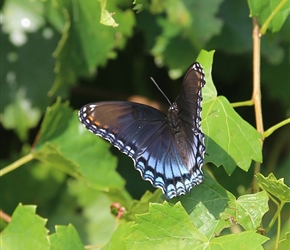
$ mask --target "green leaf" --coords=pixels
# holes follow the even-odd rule
[[[12,216],[12,220],[4,230],[2,234],[1,244],[2,248],[7,250],[11,249],[49,249],[49,243],[47,237],[48,230],[45,228],[46,220],[42,218],[35,214],[36,206],[24,206],[20,203],[15,210]]]
[[[289,249],[290,247],[290,232],[289,232],[285,234],[285,239],[282,239],[279,243],[279,249]]]
[[[100,23],[108,26],[117,27],[119,26],[119,24],[115,22],[115,21],[112,16],[113,16],[113,13],[108,12],[108,10],[106,8],[107,0],[97,0],[100,2],[101,10],[101,14]]]
[[[254,194],[242,195],[236,200],[229,203],[227,208],[221,215],[221,219],[228,220],[232,223],[234,222],[240,224],[246,230],[257,230],[260,225],[262,221],[262,218],[267,211],[269,210],[268,205],[268,197],[265,191]]]
[[[162,192],[160,189],[156,189],[154,193],[147,191],[145,193],[141,198],[140,200],[133,200],[128,208],[128,212],[124,215],[124,218],[128,220],[135,220],[135,215],[145,213],[149,211],[149,204],[152,203],[158,203],[162,202],[161,198],[162,196]]]
[[[64,156],[62,151],[56,147],[56,145],[49,142],[46,142],[39,150],[34,152],[34,157],[41,161],[42,162],[54,167],[59,170],[76,178],[81,178],[81,174],[80,174],[78,166],[72,161],[68,158]]]
[[[225,228],[229,227],[230,225],[229,221],[228,219],[224,220],[224,219],[217,218],[211,213],[209,209],[207,209],[206,204],[204,204],[200,202],[201,203],[198,203],[190,214],[191,221],[198,230],[209,239],[213,238],[217,235]]]
[[[192,189],[188,194],[178,197],[172,199],[169,201],[173,203],[181,201],[183,206],[187,212],[190,216],[196,206],[201,202],[207,208],[214,218],[219,218],[221,213],[225,210],[229,203],[235,200],[235,196],[231,193],[223,188],[221,185],[216,182],[211,175],[204,171],[204,181],[200,184]],[[193,223],[194,223],[195,218],[191,216]]]
[[[56,226],[56,233],[52,234],[49,238],[51,243],[51,250],[71,249],[76,249],[74,250],[81,249],[85,249],[81,241],[77,232],[73,226],[71,225],[67,225],[69,226]]]
[[[202,244],[207,242],[207,238],[203,235],[194,227],[189,218],[188,215],[180,203],[178,203],[173,206],[165,202],[162,204],[149,204],[149,213],[141,215],[136,215],[136,223],[132,228],[132,234],[126,238],[126,244],[129,249],[193,249]]]
[[[116,57],[115,48],[123,48],[127,39],[132,33],[132,29],[135,22],[135,18],[132,10],[128,10],[124,11],[118,7],[117,2],[108,3],[106,9],[104,7],[105,1],[101,1],[101,7],[98,1],[83,0],[74,2],[68,1],[64,1],[59,3],[55,12],[57,11],[64,16],[63,30],[62,37],[54,54],[57,60],[56,67],[57,78],[51,91],[53,93],[62,86],[66,86],[74,83],[77,77],[90,75],[94,73],[96,67],[105,65],[108,60]],[[113,29],[109,27],[102,25],[100,21],[110,25],[117,25],[112,19],[112,15],[105,10],[110,9],[110,13],[116,13],[115,17],[118,19],[119,27]]]
[[[101,249],[106,250],[127,250],[128,248],[126,247],[125,240],[131,233],[131,228],[133,224],[133,222],[124,222],[124,221],[119,224],[113,235],[111,239],[108,243],[104,248]]]
[[[267,203],[269,199],[264,191],[253,195],[245,195],[236,200],[234,196],[223,188],[205,172],[205,181],[201,184],[193,189],[188,195],[173,199],[169,202],[181,201],[183,206],[178,202],[174,206],[170,206],[166,201],[164,204],[149,204],[149,213],[136,215],[136,222],[132,229],[132,234],[126,239],[127,247],[131,249],[136,249],[140,248],[142,243],[147,242],[141,247],[147,249],[152,248],[156,249],[160,248],[171,249],[169,248],[180,249],[208,249],[204,247],[211,245],[215,250],[216,245],[225,245],[229,244],[228,238],[220,237],[216,243],[216,235],[220,234],[224,228],[230,227],[234,223],[240,224],[247,230],[253,230],[258,228],[264,215],[268,209]],[[236,249],[243,249],[239,246],[247,236],[240,233],[233,245],[239,247]],[[265,237],[248,244],[253,246],[261,244],[267,239]],[[249,238],[255,233],[250,231]]]
[[[255,249],[260,250],[264,249],[261,245],[268,240],[268,238],[262,235],[257,233],[254,231],[246,231],[241,233],[228,235],[216,238],[211,241],[209,249],[213,250],[232,249],[242,250],[243,249]]]
[[[290,202],[290,188],[286,185],[284,183],[284,178],[277,180],[273,173],[269,174],[269,176],[267,177],[265,177],[261,174],[260,173],[256,174],[256,176],[257,179],[261,188],[271,194],[278,198],[281,201],[285,203],[288,202]]]
[[[63,188],[61,193],[59,194],[58,201],[53,207],[53,211],[50,215],[47,227],[53,232],[55,228],[55,225],[59,224],[63,225],[72,224],[77,229],[78,233],[84,244],[94,244],[103,245],[107,243],[111,237],[116,227],[116,217],[111,214],[110,207],[113,204],[108,195],[91,188],[84,183],[76,179],[71,178],[67,181],[67,185]]]
[[[1,194],[1,199],[3,200],[3,204],[2,209],[9,214],[13,212],[21,200],[22,204],[33,204],[37,202],[39,214],[43,214],[47,215],[51,211],[52,201],[59,193],[62,188],[67,177],[65,174],[52,167],[51,165],[42,163],[38,161],[31,161],[20,168],[0,178]],[[26,180],[24,181],[16,181],[18,180]]]
[[[109,240],[116,229],[116,225],[117,219],[111,212],[110,208],[112,204],[110,197],[102,192],[97,192],[93,189],[88,187],[84,183],[80,182],[69,182],[69,192],[73,194],[78,206],[82,207],[82,219],[81,221],[76,218],[78,220],[78,224],[74,226],[76,226],[78,230],[83,229],[84,230],[78,233],[89,242],[94,243],[101,245],[106,244]],[[64,217],[67,210],[66,204],[62,204],[62,213]],[[79,214],[75,214],[75,210],[71,209],[71,211],[74,215],[76,217],[79,217]]]
[[[289,15],[290,11],[290,1],[288,0],[248,0],[248,2],[250,10],[250,15],[253,17],[258,17],[262,31],[263,35],[266,31],[266,29],[270,29],[273,32],[277,32],[279,31]],[[265,28],[262,27],[265,26]]]
[[[163,9],[167,16],[165,18],[163,13],[156,19],[163,33],[156,38],[156,42],[151,51],[154,56],[159,63],[167,65],[172,70],[179,72],[183,72],[193,61],[200,49],[202,49],[209,40],[216,35],[219,34],[222,28],[222,21],[216,15],[223,0],[213,2],[209,0],[185,1],[178,1],[173,0],[169,1],[166,1],[161,4]],[[153,2],[152,11],[154,14],[156,11],[156,6],[160,4]],[[172,75],[170,76],[175,79],[181,76],[181,73]],[[162,11],[159,8],[157,12]],[[204,21],[206,17],[207,22]]]
[[[265,192],[249,195],[244,195],[236,199],[234,195],[225,189],[220,185],[206,172],[204,172],[205,180],[199,185],[193,188],[187,195],[172,199],[170,202],[174,202],[181,201],[183,206],[189,215],[195,227],[210,239],[216,235],[221,233],[222,230],[231,226],[233,221],[241,225],[247,230],[253,230],[258,228],[262,220],[263,215],[268,211],[268,198]]]
[[[41,161],[52,164],[58,169],[72,176],[83,179],[88,185],[96,189],[108,192],[112,189],[118,189],[124,196],[127,200],[128,196],[124,189],[124,180],[116,173],[116,160],[109,151],[110,144],[102,140],[86,130],[80,122],[79,123],[77,112],[73,112],[67,103],[63,104],[58,100],[53,106],[48,109],[42,124],[40,134],[33,153],[35,157]]]
[[[258,162],[262,162],[261,143],[262,136],[250,125],[237,114],[225,97],[219,95],[219,97],[203,103],[202,122],[201,122],[203,130],[206,136],[205,142],[207,149],[206,162],[213,162],[216,166],[223,165],[227,173],[231,174],[237,166],[246,171],[250,168],[251,161],[254,160]]]
[[[203,87],[202,92],[203,102],[204,102],[208,100],[216,98],[217,94],[217,91],[212,79],[212,68],[214,52],[216,51],[209,51],[201,50],[196,60],[198,62],[201,64],[204,70],[206,83],[204,89]]]

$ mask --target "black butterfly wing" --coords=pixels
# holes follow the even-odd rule
[[[80,121],[84,124],[87,129],[93,133],[98,135],[107,140],[121,151],[136,160],[146,149],[144,145],[148,145],[148,141],[153,141],[156,135],[162,133],[162,129],[166,124],[166,116],[161,112],[148,106],[136,103],[128,102],[100,102],[86,105],[80,109],[79,114]]]
[[[133,159],[135,167],[141,174],[144,179],[149,181],[156,187],[160,187],[168,199],[183,194],[189,191],[193,185],[194,177],[189,172],[183,163],[178,154],[174,139],[170,131],[166,115],[155,109],[145,105],[128,102],[101,102],[86,105],[80,109],[79,114],[80,121],[84,124],[87,129],[93,133],[98,135],[107,140],[121,151],[129,156]]]
[[[200,121],[201,123],[202,99],[202,88],[205,84],[205,79],[203,70],[202,66],[198,63],[194,63],[188,69],[183,81],[181,91],[179,96],[176,101],[179,111],[178,118],[179,116],[182,134],[178,140],[181,141],[181,146],[176,145],[179,150],[179,154],[183,156],[184,162],[188,169],[191,174],[196,173],[198,177],[202,174],[201,168],[204,163],[204,156],[205,150],[204,139],[204,135],[201,128]],[[202,179],[198,178],[197,183],[201,183]]]

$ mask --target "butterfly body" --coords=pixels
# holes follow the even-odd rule
[[[205,150],[204,141],[204,136],[201,130],[200,124],[201,118],[201,89],[205,83],[202,67],[198,63],[194,63],[188,70],[184,79],[181,92],[176,102],[171,104],[166,115],[158,110],[146,105],[130,102],[104,102],[94,103],[86,105],[80,109],[79,114],[80,120],[89,131],[107,140],[121,151],[133,159],[135,168],[140,172],[143,179],[148,180],[156,187],[160,188],[168,199],[188,193],[192,187],[202,182],[203,176],[201,169],[204,162],[204,154]]]

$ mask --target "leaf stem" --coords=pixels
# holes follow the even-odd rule
[[[290,123],[290,118],[288,118],[284,120],[273,126],[266,130],[263,134],[263,138],[269,137],[274,131],[283,126]]]
[[[260,37],[261,35],[259,31],[259,26],[257,18],[253,17],[253,30],[252,34],[253,44],[253,87],[252,100],[254,104],[254,105],[256,124],[257,131],[262,134],[263,134],[264,130],[263,123],[262,111],[261,98],[261,94],[260,73],[260,42],[261,44]],[[259,187],[258,182],[256,178],[253,178],[252,187],[253,193],[255,193],[259,192]],[[261,163],[255,162],[254,171],[254,173],[259,173],[260,171],[260,167]],[[261,141],[261,150],[263,147],[263,141]]]
[[[0,177],[1,177],[10,172],[18,168],[28,162],[34,159],[34,157],[33,153],[29,153],[29,154],[21,158],[9,165],[0,170]]]
[[[277,206],[277,210],[275,214],[271,220],[269,224],[265,229],[265,233],[269,232],[272,227],[276,221],[278,217],[279,218],[280,218],[280,214],[283,207],[285,203],[286,202],[281,201],[281,203],[280,203],[271,195],[267,191],[269,198],[270,196],[270,198]],[[279,237],[278,233],[280,233],[280,228],[278,228],[277,234],[277,238],[279,238],[278,235]]]
[[[274,17],[287,1],[288,0],[282,0],[271,13],[262,26],[260,30],[260,33],[264,35],[266,32],[270,23],[273,19]]]
[[[281,231],[281,211],[284,205],[284,203],[282,203],[280,204],[281,208],[278,215],[277,220],[277,232],[275,244],[275,249],[277,249],[278,250],[279,248],[280,235]]]
[[[231,103],[231,106],[235,108],[235,107],[248,106],[252,106],[253,104],[253,100],[252,99],[250,100],[239,102]]]

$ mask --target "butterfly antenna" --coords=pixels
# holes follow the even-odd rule
[[[168,98],[161,89],[156,82],[151,76],[150,78],[154,84],[155,84],[158,89],[166,99],[171,107],[171,105],[172,105],[169,99]]]

